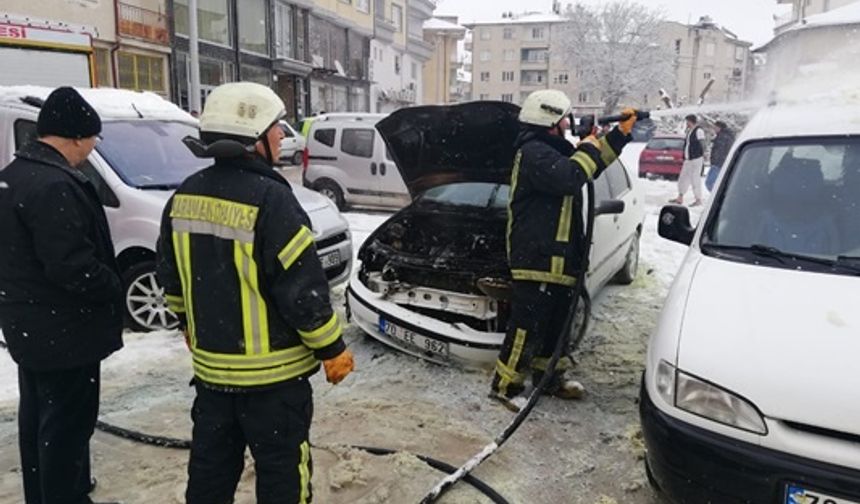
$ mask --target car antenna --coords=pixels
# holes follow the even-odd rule
[[[134,102],[133,103],[132,101],[131,106],[138,115],[139,119],[144,119],[144,118],[143,114],[139,111]]]

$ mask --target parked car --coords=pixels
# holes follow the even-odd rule
[[[659,219],[659,235],[690,246],[650,341],[639,404],[650,479],[673,502],[860,504],[860,402],[858,398],[860,342],[860,130],[857,113],[844,107],[775,105],[758,113],[737,139],[724,167],[717,191],[694,230],[685,207],[665,206]]]
[[[95,107],[103,121],[102,140],[80,170],[95,186],[105,208],[125,286],[127,317],[130,327],[142,330],[176,327],[177,320],[167,307],[154,273],[155,249],[163,209],[173,190],[189,175],[209,164],[207,160],[194,157],[181,141],[184,136],[197,134],[197,121],[179,108],[154,94],[112,89],[78,89],[84,98]],[[320,257],[332,286],[344,282],[351,273],[352,245],[347,223],[329,200],[312,191],[292,185],[298,200],[310,217]],[[42,102],[50,92],[51,88],[25,87],[0,87],[0,169],[11,162],[17,148],[36,137],[36,119]]]
[[[303,161],[303,156],[306,143],[304,136],[298,133],[285,121],[280,121],[279,123],[285,135],[280,144],[279,159],[281,163],[290,163],[294,165],[301,165]]]
[[[349,113],[338,113],[316,116],[311,124],[307,141],[307,152],[303,175],[304,185],[319,192],[335,202],[338,208],[342,210],[352,205],[401,208],[409,202],[408,191],[383,141],[375,128],[376,123],[383,118],[385,114]]]
[[[654,178],[658,177],[676,179],[680,176],[684,158],[684,146],[685,140],[682,135],[666,134],[658,134],[651,138],[640,155],[639,164],[639,178]]]
[[[359,250],[360,269],[351,279],[346,296],[352,320],[371,336],[394,348],[438,363],[453,363],[471,366],[493,365],[498,356],[511,308],[503,293],[511,281],[506,256],[506,225],[510,175],[514,153],[513,143],[520,128],[518,120],[519,107],[508,103],[484,101],[450,106],[427,106],[399,110],[377,125],[414,201],[398,212],[371,234]],[[596,201],[622,200],[625,208],[620,215],[601,215],[595,219],[595,236],[586,288],[593,294],[612,278],[628,284],[636,277],[644,200],[619,160],[595,181]]]

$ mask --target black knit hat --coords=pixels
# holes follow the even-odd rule
[[[50,94],[44,103],[38,116],[37,129],[38,136],[55,136],[78,139],[91,137],[101,133],[101,120],[94,108],[88,103],[83,98],[76,90],[70,87],[59,87]]]

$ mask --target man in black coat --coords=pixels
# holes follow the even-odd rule
[[[710,193],[713,189],[721,169],[730,151],[735,139],[734,132],[722,121],[716,121],[715,126],[716,135],[713,141],[711,150],[710,159],[711,167],[704,184]]]
[[[84,161],[97,143],[102,124],[97,113],[74,89],[66,87],[53,91],[42,106],[37,123],[38,140],[28,143],[16,155],[16,159],[0,172],[0,296],[0,324],[11,355],[19,369],[19,442],[26,504],[88,504],[91,489],[89,443],[94,430],[99,405],[100,361],[122,347],[123,305],[122,287],[106,218],[95,189],[75,167]]]

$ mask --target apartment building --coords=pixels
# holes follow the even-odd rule
[[[435,4],[429,0],[374,0],[374,39],[370,42],[371,54],[369,65],[371,85],[371,112],[390,112],[399,108],[423,103],[424,78],[423,71],[424,66],[433,55],[433,45],[425,41],[423,26],[424,22],[432,17]]]
[[[776,3],[782,5],[791,5],[791,11],[782,16],[776,18],[774,31],[775,35],[782,33],[792,27],[803,23],[808,17],[828,12],[856,2],[859,0],[776,0]]]
[[[690,25],[669,21],[665,22],[660,31],[662,41],[674,55],[675,79],[666,90],[676,104],[696,104],[709,81],[714,81],[708,91],[705,102],[729,102],[743,100],[749,91],[753,65],[750,49],[752,44],[739,39],[735,34],[713,22],[709,17],[703,17],[696,24]],[[643,97],[642,105],[653,106],[657,104],[656,89],[653,97]]]
[[[425,104],[446,104],[464,101],[469,95],[462,68],[463,64],[460,60],[458,48],[466,33],[466,28],[458,24],[457,16],[439,16],[426,21],[423,26],[425,40],[433,44],[434,50],[432,57],[424,67],[424,93],[423,100]]]

